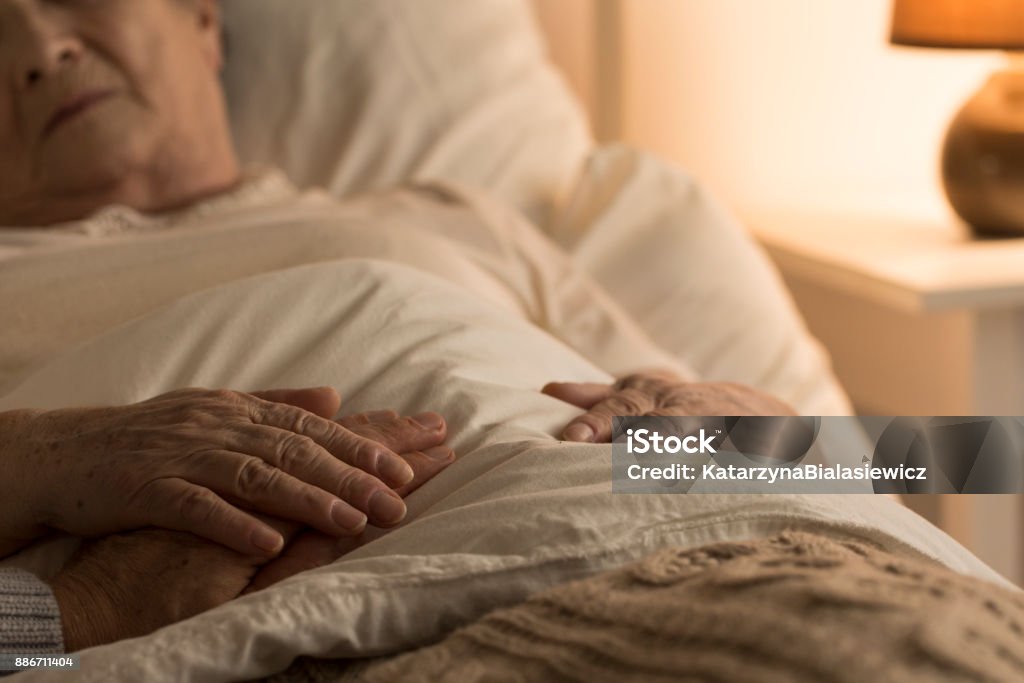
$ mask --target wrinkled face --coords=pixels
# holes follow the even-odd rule
[[[0,206],[44,202],[54,197],[88,193],[176,163],[186,150],[198,155],[211,146],[210,135],[223,135],[223,112],[218,77],[221,59],[215,0],[0,0]]]

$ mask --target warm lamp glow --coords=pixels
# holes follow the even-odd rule
[[[894,5],[891,39],[894,44],[930,47],[1024,50],[1024,0],[895,0]]]
[[[943,184],[952,207],[978,234],[1024,236],[1024,61],[1014,58],[1006,68],[994,73],[983,87],[964,105],[951,124],[945,140],[942,159]],[[911,46],[989,49],[1024,51],[1024,0],[894,0],[892,42]]]

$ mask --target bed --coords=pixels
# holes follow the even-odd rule
[[[393,222],[400,237],[369,240],[358,248],[319,227],[241,235],[226,220],[219,230],[151,237],[161,248],[126,239],[91,247],[90,259],[54,252],[0,273],[0,306],[19,311],[19,325],[0,352],[0,409],[137,401],[181,386],[223,386],[245,389],[329,383],[340,389],[346,412],[389,406],[406,414],[431,409],[446,415],[459,461],[409,498],[409,521],[335,562],[143,638],[85,651],[79,676],[83,680],[241,681],[282,672],[297,658],[348,659],[395,655],[432,642],[498,608],[515,605],[540,591],[621,567],[668,547],[685,549],[796,532],[865,543],[901,557],[927,560],[1009,590],[1007,582],[943,533],[887,497],[611,495],[607,447],[562,444],[553,435],[577,413],[538,391],[548,380],[607,381],[617,372],[659,363],[696,376],[743,382],[781,396],[807,415],[845,414],[850,409],[821,349],[806,332],[773,269],[741,227],[685,172],[635,149],[594,146],[578,108],[547,59],[526,3],[515,0],[224,0],[229,55],[225,78],[238,148],[248,163],[277,165],[302,186],[321,186],[344,201],[350,226]],[[458,219],[444,202],[488,216],[489,238],[504,249],[504,236],[526,234],[550,270],[515,271],[513,245],[503,266],[467,247],[458,273],[435,265],[448,257],[434,237],[459,232]],[[52,571],[74,541],[61,540],[17,558],[44,573]],[[600,315],[563,303],[574,296],[599,298]],[[553,310],[577,312],[546,327],[535,323]],[[494,273],[501,269],[516,286],[496,287]],[[559,309],[546,308],[544,291],[563,302]]]

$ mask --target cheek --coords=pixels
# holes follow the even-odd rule
[[[169,71],[173,72],[174,64],[168,53],[166,31],[158,25],[152,25],[156,19],[142,20],[136,16],[121,16],[122,12],[104,16],[88,27],[88,33],[92,38],[90,47],[95,59],[105,62],[104,68],[114,71],[124,83],[131,95],[147,106],[155,108],[160,100],[160,86]]]
[[[174,107],[179,98],[174,91],[175,63],[167,48],[167,42],[158,31],[139,31],[135,33],[113,37],[112,43],[118,45],[118,51],[112,51],[105,57],[119,74],[125,89],[123,96],[102,111],[103,121],[90,132],[98,136],[96,142],[108,143],[110,147],[129,151],[150,144],[167,136],[179,114]],[[146,41],[142,36],[152,37]]]
[[[0,164],[0,194],[9,195],[16,192],[30,180],[32,172],[32,168],[28,161],[29,155],[25,137],[21,132],[17,118],[12,109],[11,102],[6,98],[0,98]]]

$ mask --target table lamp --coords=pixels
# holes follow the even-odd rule
[[[942,175],[946,193],[953,208],[979,235],[1024,236],[1024,0],[894,0],[891,42],[898,45],[962,49],[998,49],[1010,52],[1007,67],[994,73],[982,87],[963,107],[954,119],[946,136],[942,158]]]

